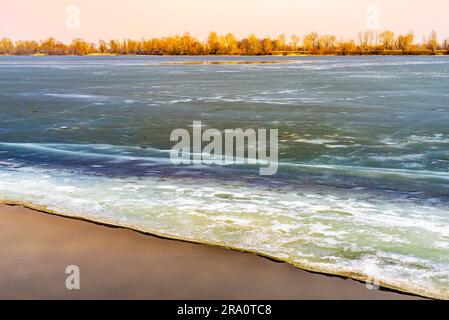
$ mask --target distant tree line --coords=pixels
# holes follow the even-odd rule
[[[125,55],[278,55],[299,54],[322,55],[425,55],[448,54],[449,50],[449,38],[439,43],[437,35],[434,31],[427,37],[420,42],[416,42],[412,32],[402,35],[396,35],[390,31],[378,32],[366,31],[359,33],[358,40],[347,40],[331,35],[320,35],[314,32],[307,34],[302,37],[295,35],[288,38],[283,34],[273,39],[268,37],[260,38],[252,34],[245,38],[239,40],[233,34],[219,35],[214,32],[210,33],[206,41],[201,41],[187,33],[180,35],[158,38],[135,40],[128,39],[122,40],[100,40],[95,43],[90,43],[80,39],[75,39],[69,44],[65,44],[52,38],[41,41],[18,41],[14,42],[6,38],[0,39],[0,55],[32,55],[36,54],[53,55],[81,55],[102,54]]]

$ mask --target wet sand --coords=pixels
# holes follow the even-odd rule
[[[417,297],[384,290],[368,290],[365,284],[353,280],[307,272],[283,263],[274,262],[259,256],[214,247],[158,238],[122,228],[115,228],[39,212],[17,206],[0,205],[0,299],[417,299]],[[80,269],[80,290],[68,291],[65,285],[67,275],[65,271],[68,265],[77,265]]]

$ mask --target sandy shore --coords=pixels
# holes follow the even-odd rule
[[[0,299],[49,299],[53,298],[74,299],[416,299],[416,297],[389,291],[368,290],[364,284],[356,281],[302,271],[287,264],[274,262],[255,255],[195,244],[157,238],[126,229],[108,227],[91,223],[47,214],[19,207],[0,205]],[[65,288],[66,277],[65,270],[68,265],[78,265],[81,273],[81,290],[70,291]]]

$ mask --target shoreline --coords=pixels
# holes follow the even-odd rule
[[[420,299],[420,297],[386,289],[369,291],[364,283],[337,275],[330,275],[312,271],[307,271],[270,257],[235,249],[170,238],[124,227],[59,214],[28,205],[10,202],[9,204],[0,204],[0,242],[0,253],[4,258],[0,264],[0,298],[32,298],[103,299],[307,299]],[[61,265],[77,264],[81,265],[81,289],[90,285],[86,290],[68,291],[64,286],[66,276]],[[110,278],[105,278],[101,270],[109,272]],[[132,277],[131,283],[122,281]],[[26,262],[18,265],[14,261]],[[30,284],[23,281],[33,279]],[[123,284],[116,288],[116,282]],[[84,276],[86,269],[88,281]]]
[[[71,54],[61,55],[39,54],[26,54],[20,55],[0,54],[0,57],[127,57],[125,56],[134,57],[203,57],[207,58],[216,57],[233,57],[237,58],[254,57],[262,57],[287,58],[316,57],[445,57],[449,56],[449,53],[445,54],[344,54],[300,54],[294,55],[296,54],[278,55],[279,54],[271,55],[217,55],[192,55],[154,54],[93,54],[79,55]]]

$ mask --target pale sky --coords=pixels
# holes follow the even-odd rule
[[[131,38],[136,39],[181,34],[187,31],[201,39],[205,38],[210,30],[220,33],[232,32],[240,38],[252,32],[259,36],[275,36],[281,33],[302,35],[309,32],[329,33],[345,37],[355,37],[359,31],[367,30],[367,26],[376,26],[383,30],[389,29],[397,33],[404,33],[412,29],[419,41],[433,29],[438,31],[440,39],[449,37],[449,0],[284,0],[38,0],[0,0],[0,38],[7,36],[13,40],[24,39],[40,40],[51,36],[63,41],[68,41],[78,37],[90,41],[115,38]],[[66,10],[72,4],[79,8],[79,29],[72,18],[74,11]],[[379,15],[377,19],[376,9],[372,5],[379,7]]]

